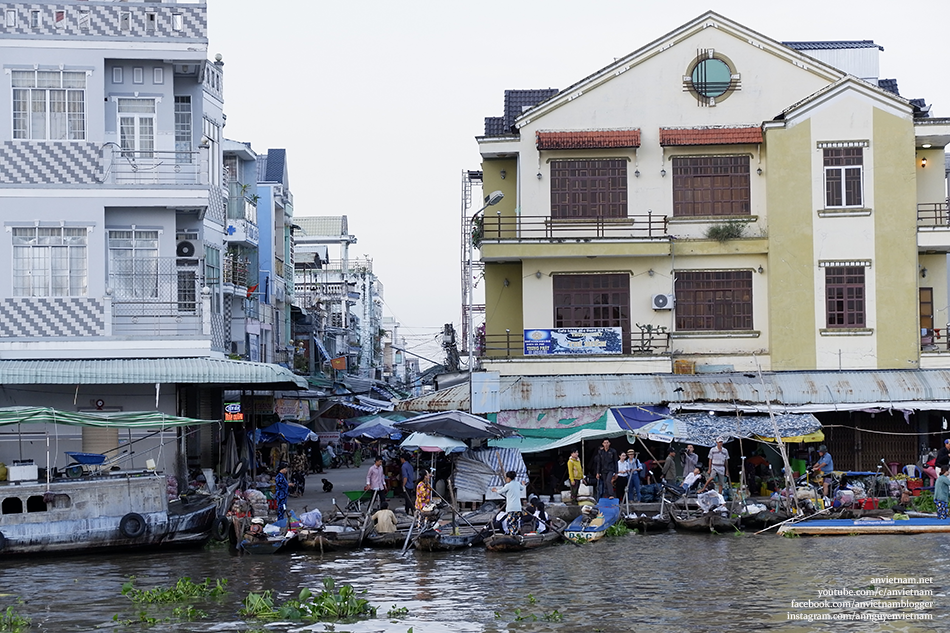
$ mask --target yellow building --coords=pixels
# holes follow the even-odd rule
[[[944,150],[950,139],[950,120],[929,118],[927,109],[894,93],[892,83],[876,78],[878,46],[868,42],[782,44],[711,11],[560,91],[510,91],[505,116],[486,119],[486,134],[478,138],[485,192],[502,191],[505,198],[472,217],[464,235],[472,235],[484,268],[486,325],[481,347],[481,368],[509,376],[775,371],[949,369],[947,253],[950,249]]]

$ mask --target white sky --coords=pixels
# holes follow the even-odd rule
[[[484,116],[502,116],[504,89],[564,88],[711,9],[777,41],[872,39],[885,49],[880,56],[881,78],[897,78],[902,97],[927,99],[935,116],[950,116],[950,83],[946,69],[945,31],[950,23],[950,2],[907,3],[879,0],[801,0],[789,3],[737,0],[722,2],[619,0],[484,0],[468,3],[445,0],[270,0],[209,0],[209,58],[220,51],[225,61],[226,138],[249,142],[259,154],[270,148],[286,148],[296,215],[348,215],[350,232],[360,240],[350,251],[351,257],[369,255],[385,288],[385,313],[397,318],[410,350],[437,361],[443,357],[433,338],[449,321],[460,329],[460,172],[481,167],[474,136],[482,134]]]

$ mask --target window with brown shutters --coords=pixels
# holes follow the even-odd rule
[[[717,157],[676,157],[672,159],[673,173],[673,217],[712,216],[738,216],[751,214],[750,193],[749,156],[719,156]]]
[[[623,330],[624,351],[629,353],[630,309],[629,274],[591,274],[589,275],[553,275],[554,305],[554,326],[558,328],[579,327],[619,327]]]
[[[753,328],[752,271],[701,271],[699,272],[676,272],[675,291],[676,329],[684,331],[691,330],[749,330]]]
[[[846,147],[842,148],[823,148],[823,157],[825,176],[826,207],[861,207],[863,203],[863,147]]]
[[[826,303],[826,318],[827,328],[862,328],[866,327],[865,308],[865,270],[864,266],[848,267],[825,267]]]
[[[584,218],[627,218],[627,161],[623,159],[605,159],[603,160],[575,160],[555,161],[551,162],[551,217],[557,219]]]

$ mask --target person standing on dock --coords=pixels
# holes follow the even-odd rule
[[[616,473],[616,467],[618,460],[618,456],[616,450],[610,447],[610,440],[604,439],[602,444],[602,448],[598,450],[594,462],[594,468],[598,482],[598,500],[602,498],[613,498],[613,478]]]
[[[692,444],[688,444],[683,455],[683,471],[684,477],[694,472],[695,468],[697,468],[699,464],[699,456],[694,452],[694,448]]]
[[[632,502],[639,503],[641,500],[641,487],[642,481],[641,476],[643,472],[643,464],[638,458],[638,453],[632,449],[627,451],[629,465],[629,482],[627,486],[628,499]]]
[[[415,511],[420,512],[426,511],[426,506],[432,503],[432,474],[434,469],[430,470],[426,470],[415,489]]]
[[[568,479],[570,484],[571,502],[575,504],[578,502],[578,492],[580,483],[583,478],[583,469],[579,457],[579,450],[576,449],[571,452],[568,462]]]
[[[716,447],[710,449],[709,456],[709,471],[711,480],[716,482],[718,493],[722,493],[723,487],[727,482],[727,476],[729,453],[723,446],[724,439],[721,437],[716,438]]]
[[[676,481],[676,465],[675,461],[676,451],[671,445],[668,450],[667,458],[664,460],[661,472],[661,475],[663,482],[671,485]]]

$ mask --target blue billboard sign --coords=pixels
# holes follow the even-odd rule
[[[606,354],[622,354],[622,329],[618,327],[605,327],[601,328],[568,328],[546,329],[524,329],[524,355],[583,355]]]

